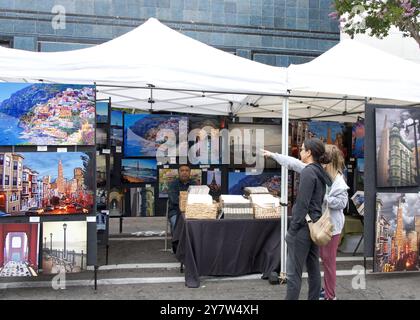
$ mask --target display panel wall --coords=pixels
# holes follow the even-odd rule
[[[366,132],[365,147],[364,175],[365,197],[364,211],[365,230],[364,234],[365,256],[374,256],[374,272],[398,272],[408,270],[418,270],[418,242],[414,241],[414,236],[416,232],[416,223],[419,204],[417,199],[420,188],[416,182],[417,170],[417,155],[416,140],[418,140],[418,108],[397,108],[393,106],[373,105],[366,105],[366,111],[365,128]]]

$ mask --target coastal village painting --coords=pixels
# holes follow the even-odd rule
[[[95,145],[95,87],[88,85],[29,83],[0,83],[0,129],[3,133],[0,137],[0,146],[19,145]]]

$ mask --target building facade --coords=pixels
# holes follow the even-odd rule
[[[105,42],[126,33],[145,22],[148,18],[153,17],[172,28],[209,45],[246,58],[271,65],[282,66],[307,62],[318,56],[336,44],[340,38],[338,23],[327,16],[332,10],[332,0],[48,0],[44,1],[26,0],[1,0],[0,5],[0,45],[26,50],[47,52],[79,49]]]

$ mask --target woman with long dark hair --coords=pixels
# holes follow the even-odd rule
[[[305,218],[308,213],[314,223],[322,216],[322,205],[327,186],[331,186],[332,182],[329,176],[321,165],[331,162],[330,158],[325,152],[325,147],[322,141],[315,138],[305,140],[301,147],[300,157],[305,166],[301,171],[299,187],[295,203],[292,209],[292,217],[286,237],[288,249],[287,258],[287,289],[286,300],[298,300],[301,288],[303,266],[306,265],[309,286],[308,297],[309,300],[318,300],[321,289],[321,280],[319,260],[319,249],[317,245],[312,242],[308,225]],[[270,155],[264,151],[265,156]]]
[[[326,153],[331,160],[330,163],[323,165],[324,168],[329,175],[333,182],[331,187],[325,194],[323,206],[328,206],[330,213],[331,221],[334,227],[332,239],[327,245],[320,247],[320,254],[324,269],[324,289],[321,290],[320,299],[331,300],[336,300],[336,258],[340,237],[345,221],[343,211],[346,207],[348,202],[348,187],[345,181],[343,174],[345,163],[343,154],[339,148],[335,145],[327,144],[325,148]],[[296,158],[263,150],[264,156],[270,157],[283,166],[300,174],[307,165]]]

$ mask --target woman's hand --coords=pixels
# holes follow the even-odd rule
[[[267,158],[267,157],[271,157],[273,154],[273,153],[267,150],[261,149],[260,148],[260,152],[264,155],[263,156]]]

